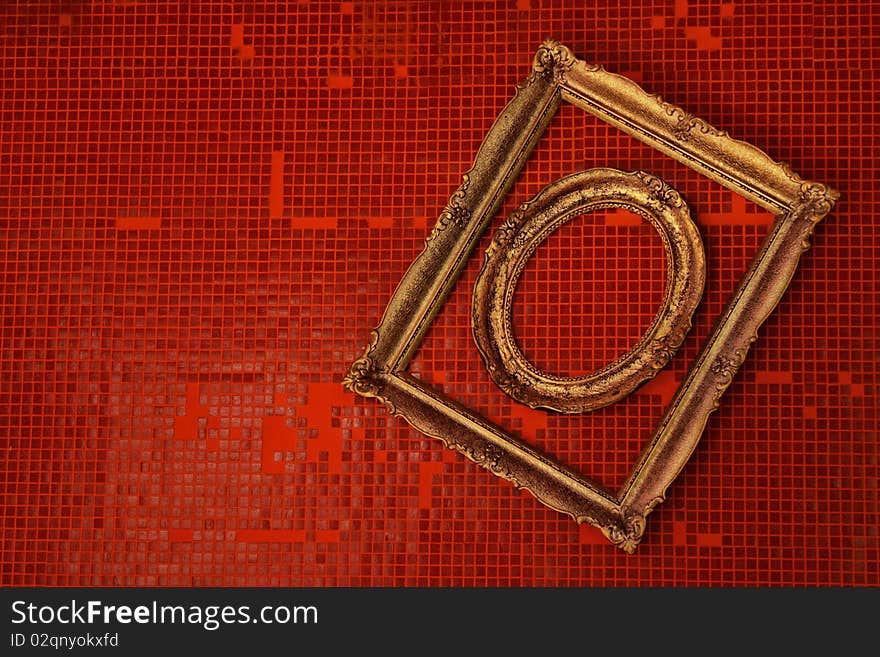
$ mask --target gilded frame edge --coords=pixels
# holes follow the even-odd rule
[[[577,59],[564,45],[548,39],[537,49],[531,71],[490,128],[470,168],[444,208],[420,255],[416,257],[393,294],[364,354],[352,364],[342,383],[350,391],[382,401],[391,414],[400,416],[420,432],[438,439],[491,472],[531,492],[540,502],[577,520],[597,526],[613,544],[632,554],[643,537],[646,516],[659,504],[696,447],[711,414],[745,358],[758,329],[780,301],[817,224],[831,209],[839,194],[823,184],[803,180],[785,164],[776,162],[755,146],[734,139],[686,111],[645,92],[636,82]],[[578,106],[776,214],[774,224],[645,447],[628,480],[616,495],[542,454],[518,438],[407,374],[405,369],[496,210],[563,100]]]

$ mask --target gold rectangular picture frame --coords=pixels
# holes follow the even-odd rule
[[[665,498],[666,491],[690,457],[722,395],[742,363],[758,329],[779,302],[795,272],[801,254],[808,249],[815,225],[830,211],[838,195],[831,187],[805,180],[752,145],[736,140],[682,109],[649,94],[631,80],[575,58],[566,46],[546,40],[536,52],[531,71],[489,130],[469,170],[443,210],[420,255],[413,262],[394,293],[364,355],[353,363],[342,383],[351,391],[381,400],[390,412],[495,474],[532,493],[542,504],[598,527],[612,543],[632,554],[643,537],[646,516]],[[558,108],[565,101],[579,107],[776,214],[774,224],[645,447],[627,481],[615,495],[407,373],[406,368],[487,227]]]

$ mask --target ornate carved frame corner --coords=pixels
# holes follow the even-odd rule
[[[644,533],[646,516],[656,507],[696,447],[708,419],[742,363],[758,329],[779,302],[795,272],[801,254],[808,249],[815,225],[830,211],[839,194],[827,186],[805,180],[752,145],[734,139],[687,112],[645,92],[631,80],[575,58],[567,47],[549,39],[537,50],[531,71],[490,129],[470,169],[440,215],[422,253],[415,259],[394,293],[364,355],[353,363],[343,381],[346,388],[365,397],[375,397],[421,432],[438,439],[491,472],[529,491],[545,505],[600,528],[610,542],[633,554]],[[628,480],[616,494],[576,473],[406,372],[407,366],[474,249],[562,101],[570,102],[776,214],[770,231],[644,449]]]

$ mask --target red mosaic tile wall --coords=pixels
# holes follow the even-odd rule
[[[324,585],[328,586],[853,585],[880,585],[878,376],[878,82],[880,8],[865,2],[557,2],[534,0],[487,2],[164,2],[5,2],[0,7],[0,523],[0,585]],[[821,226],[783,302],[769,321],[687,466],[649,522],[643,544],[632,557],[610,546],[596,529],[577,525],[339,386],[412,258],[546,35],[566,43],[582,58],[620,73],[842,193],[842,200]],[[411,366],[415,374],[609,487],[620,485],[769,226],[767,213],[574,107],[561,109],[494,223],[557,177],[596,166],[646,170],[669,181],[686,197],[705,243],[709,269],[706,294],[684,348],[658,377],[612,408],[574,417],[526,409],[497,390],[486,375],[469,332],[470,295],[482,253],[472,259]],[[574,374],[594,370],[629,348],[647,327],[663,294],[665,255],[653,229],[623,211],[579,216],[537,249],[517,292],[514,322],[526,355],[550,371]]]

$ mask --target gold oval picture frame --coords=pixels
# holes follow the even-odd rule
[[[569,175],[553,182],[514,212],[496,232],[474,286],[472,312],[474,338],[490,377],[509,396],[531,408],[544,408],[564,413],[578,413],[598,409],[620,400],[661,370],[678,349],[691,327],[692,316],[703,294],[706,266],[702,241],[687,206],[677,191],[656,177],[641,171],[627,173],[611,168],[598,168]],[[521,274],[535,250],[553,231],[580,214],[604,208],[616,208],[628,210],[646,219],[658,232],[662,240],[667,262],[667,282],[661,306],[648,329],[636,345],[606,367],[583,376],[571,377],[556,376],[539,369],[525,357],[514,335],[512,313],[515,290]]]

